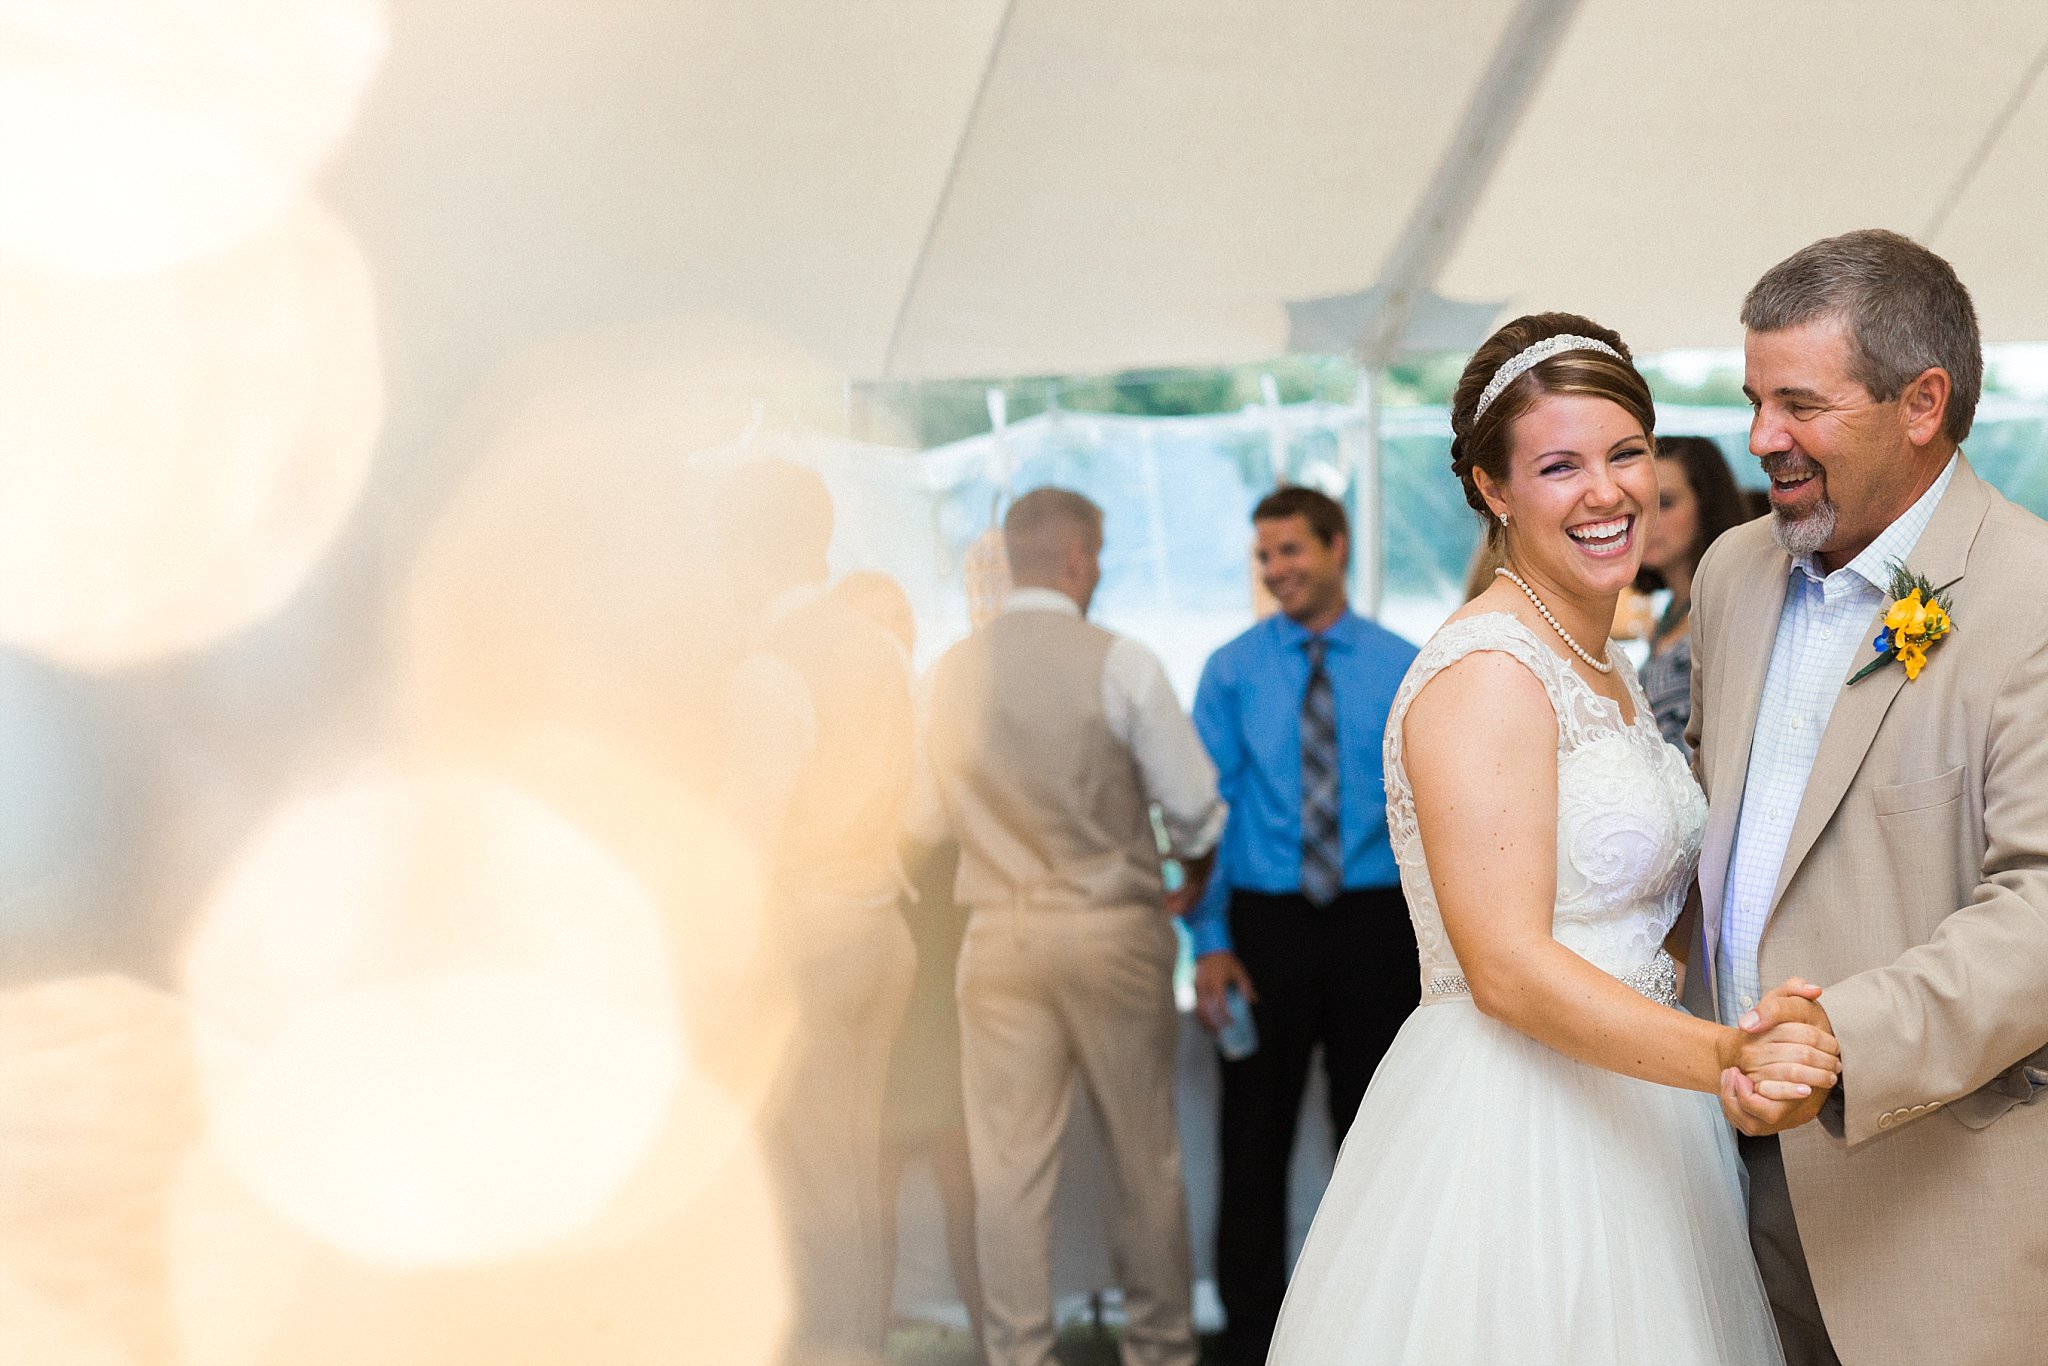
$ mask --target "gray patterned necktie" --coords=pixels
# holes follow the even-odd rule
[[[1317,636],[1306,643],[1310,670],[1301,710],[1302,840],[1301,882],[1304,896],[1318,908],[1330,904],[1341,893],[1343,882],[1343,852],[1339,816],[1339,781],[1335,708],[1332,684],[1325,666],[1326,640]]]

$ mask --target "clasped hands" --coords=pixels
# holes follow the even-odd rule
[[[1816,1117],[1841,1075],[1840,1047],[1820,1001],[1821,987],[1793,977],[1764,996],[1724,1038],[1721,1048],[1722,1073],[1719,1094],[1725,1117],[1742,1133],[1753,1137],[1775,1134],[1805,1123]]]

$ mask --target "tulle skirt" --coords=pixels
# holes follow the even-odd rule
[[[1664,1087],[1581,1065],[1457,1001],[1419,1008],[1383,1059],[1349,1133],[1289,1288],[1269,1359],[1270,1366],[1496,1366],[1781,1366],[1782,1356],[1749,1243],[1737,1155],[1715,1097]]]

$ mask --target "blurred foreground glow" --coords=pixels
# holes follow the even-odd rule
[[[424,538],[392,620],[403,716],[413,741],[509,776],[592,832],[652,890],[669,919],[696,1062],[746,1110],[756,1109],[781,1073],[797,1028],[797,1003],[763,928],[768,874],[758,848],[735,825],[723,790],[730,743],[724,707],[729,674],[750,625],[731,588],[754,568],[721,545],[714,517],[716,479],[696,457],[734,442],[757,415],[755,392],[792,404],[815,389],[815,369],[774,338],[714,319],[685,319],[568,340],[518,358],[474,399],[443,460],[467,473]]]
[[[550,1246],[590,1224],[653,1146],[677,1090],[683,1041],[657,909],[646,890],[584,832],[532,797],[478,775],[442,771],[364,782],[290,806],[258,833],[212,899],[186,959],[214,1141],[227,1167],[275,1211],[330,1245],[366,1261],[398,1267],[470,1265]]]
[[[597,1247],[584,1243],[462,1270],[425,1273],[365,1264],[322,1245],[254,1198],[206,1149],[196,1153],[171,1196],[172,1307],[180,1366],[562,1366],[566,1363],[602,1363],[606,1366],[764,1366],[780,1360],[792,1311],[770,1184],[755,1146],[743,1141],[699,1177],[695,1196]]]
[[[714,1057],[732,1063],[731,1044],[762,1060],[753,1071],[715,1068],[733,1096],[750,1099],[767,1084],[795,1026],[759,981],[767,882],[757,854],[708,799],[693,791],[669,768],[582,729],[536,724],[523,727],[505,721],[486,675],[479,673],[446,675],[445,710],[433,738],[437,753],[451,753],[530,792],[596,838],[663,907],[684,1030],[700,1070]],[[665,718],[673,730],[676,698],[611,692],[591,697],[562,685],[548,697],[564,714],[610,702],[616,731],[627,740],[651,731]],[[471,698],[467,728],[456,724],[454,705],[463,695]],[[467,693],[452,690],[456,681],[469,684]],[[651,714],[634,716],[636,702]],[[556,642],[557,657],[571,653]]]
[[[14,652],[0,653],[0,811],[6,812],[0,835],[0,956],[9,980],[30,980],[46,974],[42,965],[74,962],[81,941],[103,936],[122,905],[109,853],[123,839],[126,789],[109,771],[103,733],[90,709],[79,702],[62,677]]]
[[[41,1366],[135,1366],[134,1360],[88,1315],[61,1307],[24,1284],[4,1267],[0,1267],[0,1344],[5,1344],[9,1360]]]
[[[0,267],[0,538],[0,638],[67,665],[99,670],[152,659],[207,644],[274,611],[297,589],[358,502],[381,416],[381,379],[368,274],[350,238],[326,215],[305,208],[274,235],[202,266],[131,280],[93,280]]]
[[[47,266],[97,273],[141,272],[208,256],[270,227],[301,194],[323,158],[352,124],[360,96],[383,56],[386,25],[377,0],[0,0],[0,185],[0,252]]]
[[[98,1366],[105,1361],[147,1366],[172,1359],[164,1300],[167,1289],[164,1194],[204,1127],[186,1012],[172,995],[129,978],[104,974],[49,980],[0,993],[0,1358],[13,1366]]]

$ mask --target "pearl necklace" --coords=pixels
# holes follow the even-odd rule
[[[1585,663],[1599,673],[1604,675],[1612,672],[1614,666],[1609,662],[1595,658],[1564,628],[1529,584],[1520,576],[1507,567],[1500,567],[1495,570],[1496,575],[1505,577],[1521,589],[1542,617],[1556,632],[1568,647]]]

